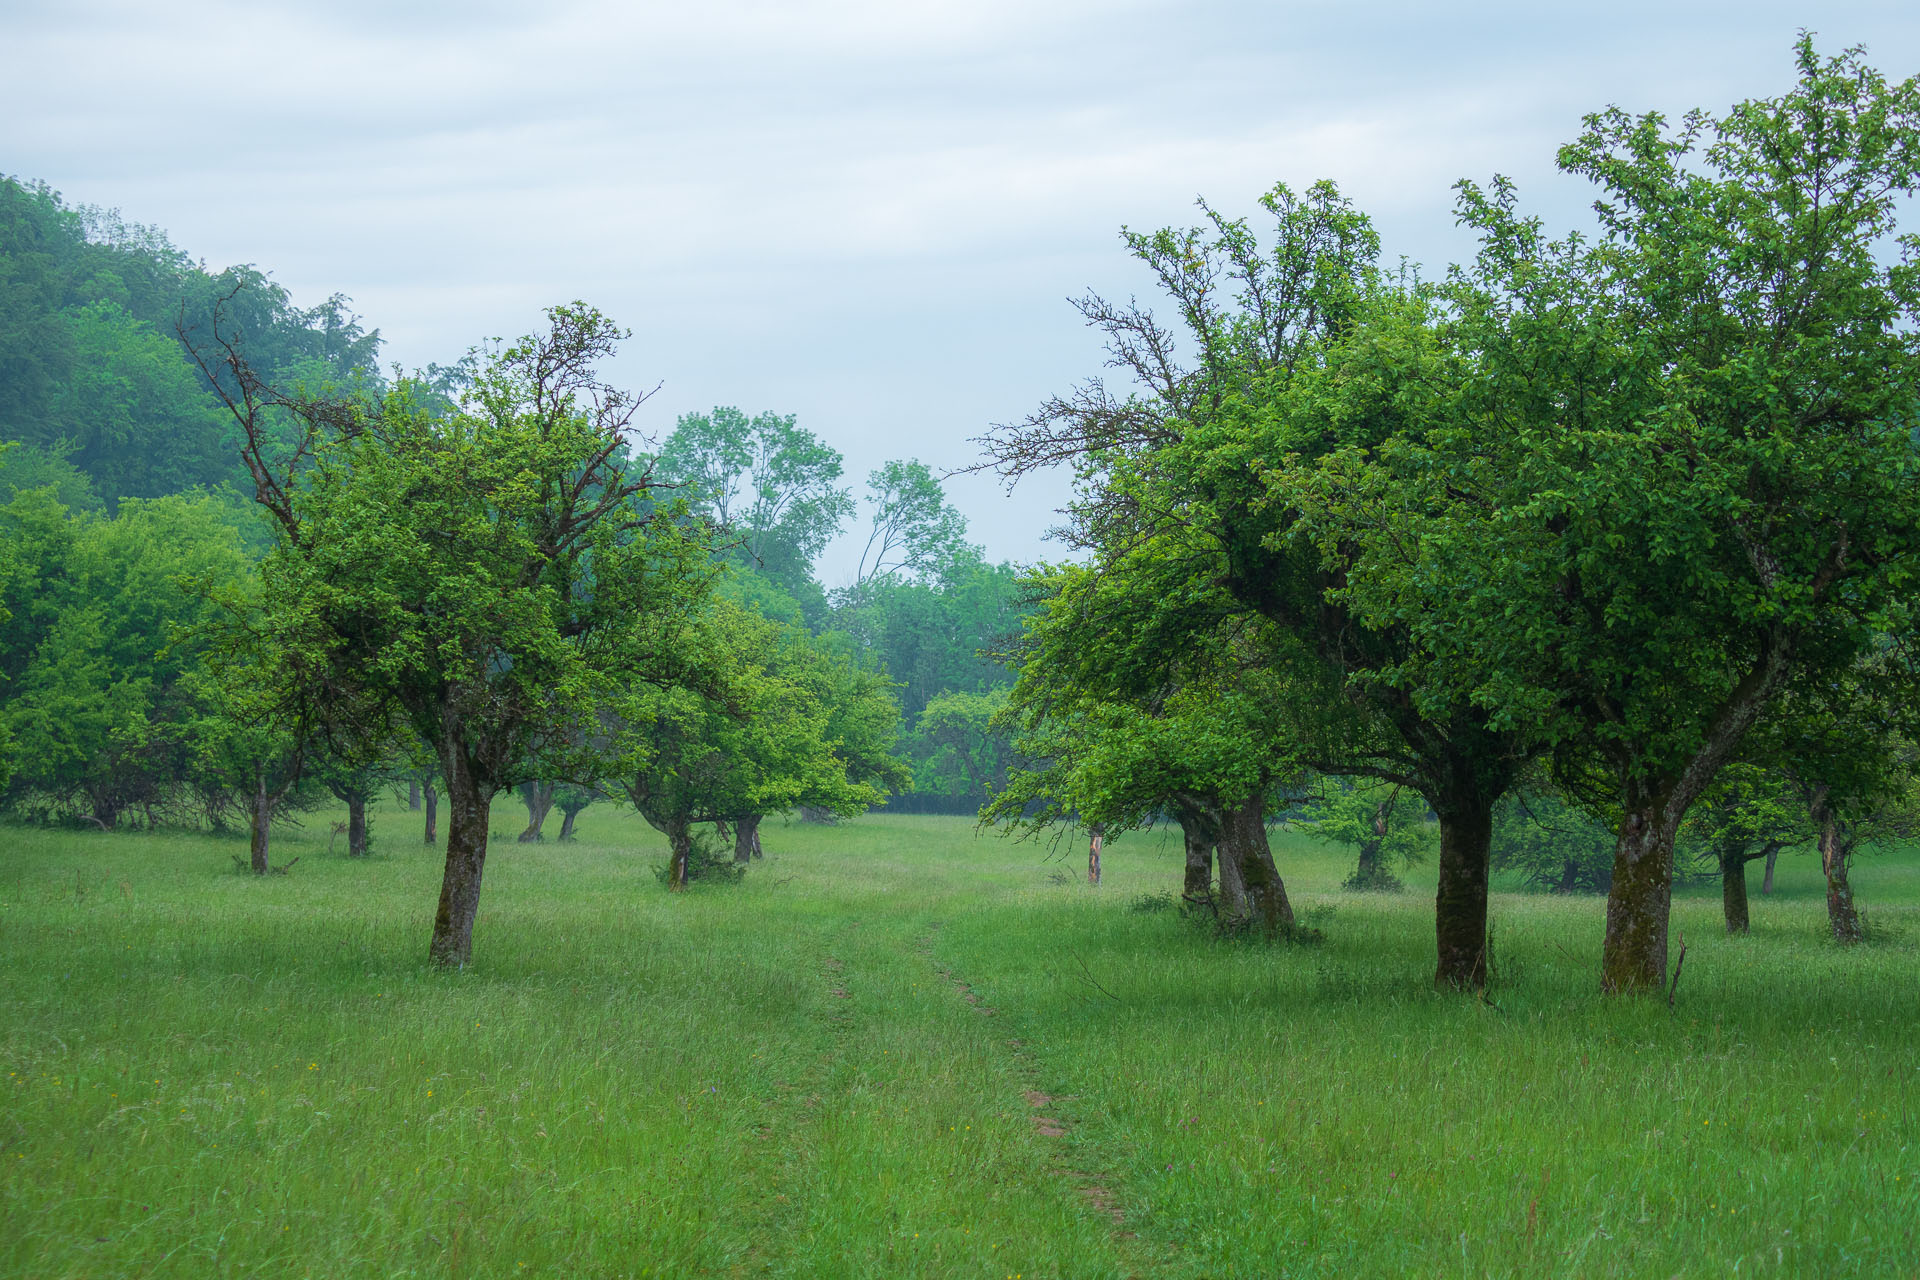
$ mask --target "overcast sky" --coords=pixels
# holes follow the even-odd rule
[[[851,481],[890,457],[917,456],[945,470],[973,460],[971,438],[1099,370],[1102,352],[1065,300],[1091,290],[1123,296],[1148,287],[1117,247],[1116,229],[1190,221],[1196,194],[1238,214],[1272,183],[1334,178],[1378,219],[1388,250],[1436,268],[1470,251],[1451,219],[1453,181],[1511,173],[1531,205],[1564,224],[1589,201],[1581,185],[1554,174],[1551,155],[1590,109],[1719,107],[1789,86],[1794,34],[1810,25],[1826,51],[1861,42],[1890,77],[1920,72],[1920,6],[1909,3],[1382,3],[940,2],[461,3],[34,3],[0,0],[0,173],[47,180],[71,201],[116,206],[215,267],[251,261],[310,303],[341,291],[388,340],[387,357],[412,365],[455,357],[480,338],[528,332],[546,304],[581,297],[634,330],[616,380],[659,390],[644,424],[663,434],[679,413],[720,404],[788,412],[844,453]],[[955,479],[949,489],[993,558],[1038,559],[1065,484],[1027,483],[1009,499],[986,479]],[[822,567],[830,587],[853,567],[843,544]]]

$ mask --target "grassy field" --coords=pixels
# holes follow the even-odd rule
[[[742,884],[669,897],[651,874],[665,848],[633,818],[599,806],[584,813],[577,845],[495,843],[469,972],[432,973],[424,962],[439,865],[404,811],[380,812],[371,861],[327,854],[322,817],[283,834],[275,860],[301,855],[291,874],[257,881],[232,870],[245,844],[191,836],[0,831],[0,1272],[10,1276],[537,1276],[1104,1277],[1920,1275],[1920,857],[1866,858],[1855,881],[1876,940],[1849,952],[1828,945],[1816,867],[1783,858],[1780,892],[1755,901],[1752,937],[1721,937],[1716,890],[1683,898],[1676,919],[1690,946],[1677,1009],[1595,995],[1602,903],[1502,893],[1495,901],[1497,985],[1490,1004],[1432,995],[1430,885],[1390,898],[1340,894],[1343,857],[1282,835],[1276,851],[1296,902],[1326,937],[1317,947],[1220,942],[1138,899],[1178,884],[1178,843],[1134,835],[1110,846],[1103,888],[1053,879],[1081,869],[944,818],[871,817],[837,828],[767,825],[768,859]]]

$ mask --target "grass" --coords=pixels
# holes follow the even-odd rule
[[[423,963],[439,868],[402,810],[380,812],[372,860],[328,855],[320,819],[281,834],[274,860],[302,857],[290,875],[257,880],[231,870],[242,843],[189,835],[0,831],[0,1274],[24,1276],[583,1276],[1058,1277],[1920,1275],[1920,859],[1907,852],[1862,860],[1855,883],[1876,939],[1849,951],[1823,941],[1824,908],[1811,859],[1783,859],[1777,894],[1755,899],[1752,937],[1721,936],[1716,887],[1680,898],[1675,917],[1690,946],[1677,1007],[1595,995],[1602,903],[1502,893],[1495,900],[1498,983],[1489,1004],[1431,994],[1431,880],[1397,896],[1342,894],[1343,856],[1282,835],[1277,852],[1296,902],[1326,934],[1317,947],[1222,942],[1135,900],[1178,884],[1178,842],[1136,835],[1110,845],[1099,891],[1037,847],[976,838],[960,819],[873,817],[833,829],[768,824],[768,857],[742,885],[668,896],[651,874],[665,847],[630,815],[591,808],[576,845],[495,843],[470,971],[438,974]]]

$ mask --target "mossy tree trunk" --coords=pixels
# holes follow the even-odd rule
[[[1226,813],[1221,843],[1222,878],[1224,883],[1226,862],[1235,862],[1247,905],[1269,936],[1293,929],[1295,917],[1282,880],[1273,859],[1265,825],[1265,795],[1263,789]]]
[[[755,858],[763,856],[760,849],[759,830],[762,819],[761,815],[751,815],[735,819],[733,826],[734,846],[734,862],[738,865],[745,865]]]
[[[1854,900],[1848,872],[1852,849],[1837,817],[1827,803],[1827,790],[1821,787],[1813,806],[1814,816],[1819,826],[1818,846],[1827,885],[1827,900],[1830,928],[1835,942],[1850,946],[1863,940],[1864,932]]]
[[[472,934],[479,899],[488,842],[492,787],[475,775],[461,742],[448,741],[443,753],[448,816],[442,889],[435,917],[430,953],[431,962],[447,968],[462,968],[471,960]]]

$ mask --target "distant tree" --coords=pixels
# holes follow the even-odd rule
[[[659,455],[656,469],[663,480],[682,486],[691,509],[712,519],[724,532],[719,541],[735,540],[739,558],[789,592],[804,592],[811,583],[812,564],[854,509],[849,492],[837,484],[843,469],[840,454],[797,425],[796,416],[765,412],[750,418],[735,407],[718,407],[710,413],[683,414]]]
[[[1490,864],[1496,869],[1516,871],[1534,888],[1562,894],[1606,893],[1611,883],[1613,844],[1612,830],[1569,801],[1543,776],[1531,775],[1506,795],[1494,811]]]
[[[1791,779],[1780,771],[1748,763],[1734,763],[1723,769],[1713,784],[1690,809],[1680,833],[1680,848],[1697,847],[1721,878],[1725,929],[1730,934],[1744,934],[1751,928],[1746,873],[1747,864],[1762,860],[1769,868],[1782,850],[1813,839],[1807,802],[1793,790]]]
[[[7,510],[19,524],[20,550],[27,553],[35,597],[11,643],[32,649],[10,655],[8,695],[0,713],[19,754],[13,786],[59,809],[75,809],[101,829],[111,829],[132,809],[153,823],[170,802],[188,767],[187,725],[196,715],[188,677],[199,663],[197,635],[210,606],[192,584],[222,584],[242,579],[248,566],[222,506],[213,500],[176,497],[124,502],[115,517],[71,520],[43,489],[17,497]]]
[[[868,481],[868,500],[872,510],[868,540],[864,546],[851,590],[856,593],[873,582],[903,578],[927,582],[949,577],[956,563],[979,553],[965,541],[966,521],[947,501],[943,487],[927,465],[917,460],[894,460],[871,472]]]
[[[557,837],[559,842],[569,842],[576,839],[575,824],[579,814],[588,806],[606,797],[597,789],[568,783],[561,783],[556,786],[553,804],[562,812],[562,825]]]
[[[804,805],[842,814],[859,813],[885,796],[879,783],[888,769],[884,739],[869,740],[858,759],[849,760],[841,733],[870,733],[871,709],[843,705],[836,725],[835,696],[865,701],[885,693],[879,681],[846,683],[800,631],[780,627],[717,598],[702,619],[702,636],[687,647],[698,652],[704,688],[677,687],[635,682],[616,704],[614,784],[637,811],[669,839],[668,887],[683,890],[693,875],[694,825],[725,822],[734,825],[737,862],[750,858],[762,815]]]
[[[1430,851],[1434,834],[1427,823],[1425,802],[1406,788],[1389,783],[1323,779],[1308,794],[1305,803],[1289,823],[1321,840],[1357,848],[1357,869],[1342,885],[1349,891],[1401,892],[1405,887],[1394,873],[1395,866],[1420,862]]]

